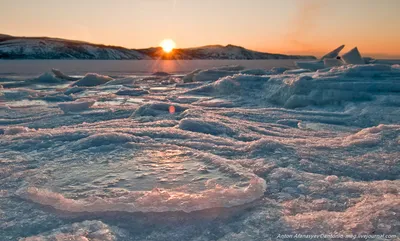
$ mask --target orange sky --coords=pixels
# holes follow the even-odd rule
[[[47,36],[81,40],[97,43],[135,48],[143,48],[157,45],[165,38],[173,38],[179,47],[192,47],[213,44],[231,44],[243,46],[250,49],[276,53],[306,54],[321,55],[342,44],[346,44],[346,50],[357,45],[364,56],[395,58],[400,58],[400,0],[246,0],[112,0],[34,0],[0,0],[0,33],[22,36]]]

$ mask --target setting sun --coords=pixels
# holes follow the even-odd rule
[[[172,51],[176,46],[176,44],[173,40],[169,39],[167,39],[163,40],[160,44],[160,45],[163,49],[164,52],[168,53]]]

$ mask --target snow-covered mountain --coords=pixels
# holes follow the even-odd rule
[[[0,35],[0,59],[108,59],[113,60],[136,59],[150,59],[149,57],[135,50],[128,49],[121,47],[100,45],[79,41],[42,37],[16,37],[5,35]]]
[[[135,60],[150,59],[244,59],[316,59],[312,56],[287,55],[266,53],[249,50],[239,46],[229,45],[225,46],[217,45],[211,45],[202,47],[181,49],[176,49],[169,53],[165,53],[160,47],[143,49],[129,49],[122,47],[101,45],[80,41],[43,37],[16,37],[8,35],[0,35],[0,59],[99,59],[122,60],[131,59]]]

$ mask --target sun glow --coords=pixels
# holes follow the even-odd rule
[[[163,40],[160,44],[160,47],[162,47],[163,51],[167,53],[171,52],[176,46],[176,44],[173,40],[169,39],[167,39]]]

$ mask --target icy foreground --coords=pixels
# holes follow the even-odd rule
[[[278,235],[306,234],[375,235],[374,240],[396,240],[400,235],[400,65],[347,65],[315,71],[275,69],[246,69],[236,66],[193,71],[184,76],[176,75],[127,76],[111,77],[93,73],[78,78],[69,76],[57,70],[31,79],[1,79],[0,136],[0,240],[287,240]]]

